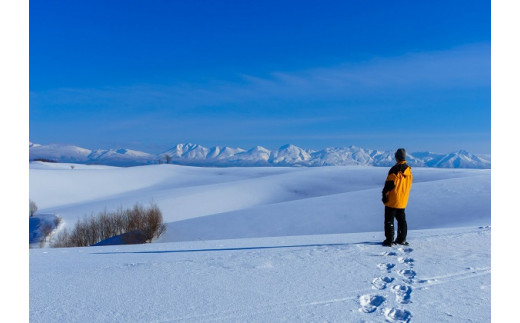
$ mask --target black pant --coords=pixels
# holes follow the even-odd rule
[[[405,216],[405,209],[401,209],[393,208],[385,206],[385,220],[384,224],[386,241],[393,242],[394,234],[394,217],[397,221],[398,226],[396,242],[402,242],[406,241],[407,231],[407,224]]]

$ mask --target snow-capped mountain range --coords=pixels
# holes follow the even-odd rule
[[[355,165],[374,166],[390,166],[395,163],[394,152],[366,149],[354,146],[329,148],[318,150],[303,149],[294,145],[285,145],[276,150],[272,150],[259,146],[247,150],[239,148],[222,147],[218,146],[209,148],[196,144],[180,144],[160,154],[151,154],[144,152],[127,149],[91,150],[71,145],[60,145],[56,144],[44,145],[36,144],[29,142],[29,160],[44,160],[58,162],[120,166],[132,166],[163,163],[168,163],[197,166],[332,166]],[[486,169],[491,168],[491,159],[489,155],[475,155],[463,150],[446,154],[441,154],[429,152],[415,152],[407,154],[407,161],[409,165],[423,167],[454,168],[475,168]]]

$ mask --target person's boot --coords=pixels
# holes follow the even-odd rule
[[[394,238],[394,226],[393,221],[391,222],[385,222],[385,238],[386,238],[382,243],[383,246],[392,246]]]
[[[391,247],[393,243],[394,242],[386,240],[382,242],[383,247],[384,246]]]
[[[407,224],[404,213],[401,215],[396,217],[397,221],[397,236],[394,242],[395,244],[404,245],[409,245],[406,241],[407,233]]]

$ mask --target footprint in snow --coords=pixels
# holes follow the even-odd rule
[[[387,320],[391,322],[410,322],[411,317],[411,313],[409,311],[401,309],[393,308],[387,308],[384,310],[384,314]]]
[[[376,266],[381,270],[386,270],[389,274],[391,270],[391,269],[395,267],[395,264],[385,263],[380,263]]]
[[[385,289],[387,284],[393,282],[394,280],[394,278],[388,277],[376,277],[372,282],[372,286],[374,289],[381,290]]]
[[[399,247],[398,250],[403,253],[410,253],[414,250],[412,248],[408,247]]]
[[[377,295],[371,295],[367,294],[359,297],[359,302],[361,306],[362,307],[358,310],[365,313],[370,313],[374,312],[377,308],[379,306],[386,300],[383,296]]]
[[[410,303],[410,297],[412,290],[413,289],[409,286],[403,285],[394,285],[396,286],[392,286],[391,291],[395,294],[396,298],[396,302],[402,304],[406,304]]]
[[[387,252],[389,251],[385,252],[383,252],[382,255],[385,256],[397,256],[397,253],[392,251]]]
[[[402,264],[409,264],[407,265],[413,266],[413,264],[415,260],[412,258],[400,257],[399,259],[398,257],[398,262]]]
[[[413,282],[413,280],[416,274],[416,272],[410,269],[405,269],[407,270],[400,270],[397,272],[400,276],[404,278],[410,282]]]

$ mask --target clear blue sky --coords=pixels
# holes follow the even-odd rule
[[[290,143],[306,148],[355,145],[368,148],[388,150],[404,147],[409,151],[449,152],[464,149],[474,153],[490,153],[491,131],[491,1],[370,1],[362,0],[340,1],[113,1],[30,1],[29,32],[30,140],[39,144],[66,143],[89,148],[129,148],[155,153],[161,152],[180,142],[249,148],[258,144],[272,149]]]

